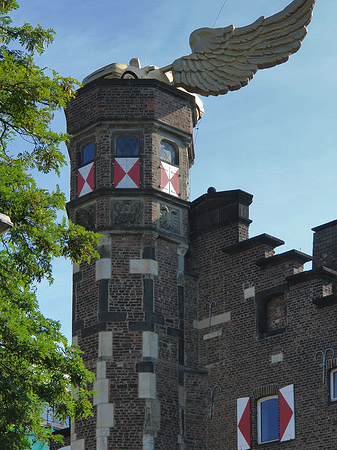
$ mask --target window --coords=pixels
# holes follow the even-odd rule
[[[160,159],[167,162],[167,163],[172,164],[178,165],[178,153],[174,145],[167,141],[163,140],[160,144]]]
[[[179,163],[178,152],[175,146],[171,143],[167,141],[163,140],[160,144],[160,187],[161,191],[177,197],[181,196],[180,195],[180,176],[178,164]]]
[[[81,152],[81,165],[84,165],[94,160],[94,156],[95,150],[94,142],[88,143],[90,144],[85,145]]]
[[[139,141],[138,137],[130,135],[124,135],[122,136],[117,136],[115,140],[115,153],[113,174],[114,180],[113,179],[114,188],[140,188],[140,174]]]
[[[333,401],[337,401],[337,369],[333,369],[330,373],[330,400]]]
[[[275,396],[263,399],[258,401],[257,415],[258,423],[258,443],[260,444],[268,442],[277,441],[279,438],[279,415],[278,396]]]
[[[294,390],[294,385],[289,385],[282,388],[278,391],[278,395],[271,395],[258,400],[257,405],[257,430],[258,434],[257,438],[258,444],[262,444],[270,442],[278,441],[282,442],[295,439],[295,413]]]
[[[139,154],[139,142],[137,137],[133,136],[120,136],[116,138],[116,143],[115,152],[116,156],[138,156]]]
[[[80,197],[93,191],[95,187],[95,166],[94,162],[95,152],[95,142],[90,142],[80,148],[79,155],[79,165],[77,173],[77,196]]]

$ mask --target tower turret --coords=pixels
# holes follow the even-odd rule
[[[68,205],[69,216],[75,222],[102,234],[98,249],[101,258],[88,265],[74,266],[73,281],[73,340],[81,347],[86,366],[95,373],[96,379],[93,388],[98,394],[93,399],[94,417],[88,420],[75,422],[71,432],[72,450],[142,449],[179,449],[183,439],[185,398],[184,387],[185,342],[184,337],[184,258],[188,247],[189,169],[194,159],[192,132],[197,119],[197,110],[194,97],[157,80],[113,79],[97,79],[82,87],[66,109],[68,132],[72,135],[69,147],[71,166],[71,199]]]

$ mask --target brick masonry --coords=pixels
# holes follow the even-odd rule
[[[314,360],[316,351],[337,347],[335,320],[337,300],[337,226],[335,221],[314,229],[313,270],[305,270],[304,264],[313,258],[296,250],[275,254],[275,249],[285,242],[266,233],[249,239],[249,207],[253,196],[240,190],[219,192],[212,189],[195,201],[189,203],[188,172],[194,158],[192,136],[195,119],[195,104],[192,96],[153,80],[101,80],[87,84],[69,105],[66,112],[68,131],[72,136],[69,146],[71,165],[71,199],[67,207],[70,218],[105,235],[99,246],[101,261],[74,267],[73,314],[73,335],[81,348],[86,366],[96,374],[94,417],[86,421],[76,421],[71,431],[72,449],[99,450],[121,449],[134,450],[232,450],[237,448],[237,398],[249,397],[251,402],[251,448],[257,449],[257,403],[261,398],[278,394],[279,389],[294,384],[296,438],[283,443],[275,442],[262,444],[263,449],[337,450],[337,403],[329,400],[329,374],[337,365],[336,360],[329,356],[323,385],[321,361]],[[115,137],[127,134],[139,137],[141,180],[139,189],[115,189],[114,182]],[[179,151],[180,196],[176,197],[160,191],[160,143],[162,139],[172,142]],[[95,142],[95,190],[77,199],[77,173],[82,146],[89,142]],[[210,387],[221,386],[215,391],[210,419]],[[209,306],[212,301],[211,324],[209,324]]]

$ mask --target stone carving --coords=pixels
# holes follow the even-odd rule
[[[111,221],[112,225],[120,225],[124,226],[131,225],[143,225],[143,203],[139,201],[135,200],[115,200],[111,202]]]
[[[75,220],[76,224],[80,225],[87,229],[87,230],[94,231],[96,230],[96,206],[94,203],[83,208],[77,209],[75,215]]]
[[[159,224],[159,228],[171,232],[175,233],[180,234],[181,213],[182,212],[178,209],[164,204],[160,204]]]
[[[236,28],[232,25],[222,28],[200,28],[191,33],[190,40],[191,54],[177,59],[171,64],[162,68],[151,65],[141,68],[138,58],[133,58],[128,65],[116,63],[106,66],[91,74],[83,80],[83,85],[99,77],[112,78],[154,78],[184,89],[190,92],[206,96],[224,94],[230,91],[236,90],[248,84],[258,69],[269,68],[287,61],[291,55],[299,49],[307,31],[306,27],[311,21],[313,8],[316,0],[293,0],[284,10],[268,18],[261,17],[252,24],[244,27]]]

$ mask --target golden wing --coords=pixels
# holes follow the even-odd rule
[[[249,26],[238,28],[231,26],[224,28],[202,28],[193,32],[190,37],[191,54],[180,58],[174,61],[171,67],[173,75],[173,85],[184,88],[189,92],[197,93],[205,96],[212,95],[226,94],[229,90],[236,90],[248,84],[258,69],[269,68],[287,61],[291,55],[299,49],[307,31],[306,27],[311,21],[313,8],[316,0],[294,0],[284,10],[268,18],[262,17]]]

